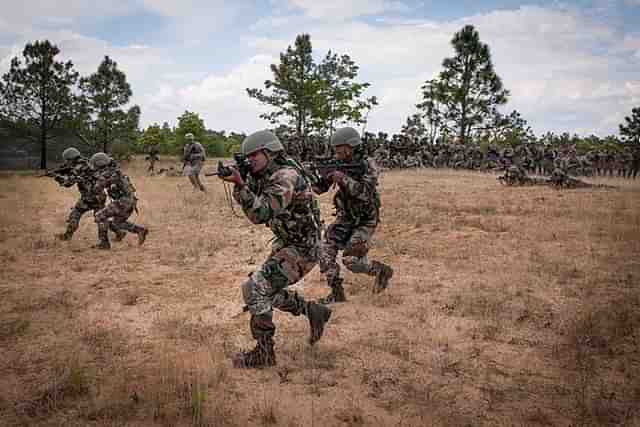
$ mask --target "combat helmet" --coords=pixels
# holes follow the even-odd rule
[[[184,136],[185,139],[190,141],[194,139],[194,135],[191,133],[186,133]]]
[[[89,159],[90,166],[94,169],[102,168],[110,164],[111,160],[111,158],[106,154],[102,152],[98,152],[91,156],[90,161]]]
[[[362,143],[359,133],[354,128],[350,127],[345,127],[336,130],[331,137],[330,144],[334,147],[342,145],[348,145],[352,147],[356,147]]]
[[[284,148],[281,142],[273,132],[267,130],[263,130],[252,133],[242,141],[241,151],[244,156],[247,156],[260,150],[267,150],[272,153],[277,152],[284,151]]]
[[[70,148],[65,149],[62,154],[62,158],[67,162],[70,162],[80,157],[81,157],[81,153],[77,149],[73,147],[68,147]]]

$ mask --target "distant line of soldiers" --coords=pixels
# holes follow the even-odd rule
[[[504,170],[513,165],[517,165],[530,173],[551,175],[557,168],[572,176],[616,176],[636,179],[640,169],[640,148],[624,147],[621,151],[607,150],[593,150],[579,155],[575,147],[569,146],[562,149],[540,144],[523,144],[513,147],[498,147],[492,144],[483,150],[479,145],[473,144],[466,145],[450,143],[444,143],[432,145],[417,145],[399,138],[394,141],[376,141],[375,157],[378,163],[385,168],[447,168],[477,170]]]

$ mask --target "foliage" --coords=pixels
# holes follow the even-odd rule
[[[85,78],[80,79],[80,87],[82,96],[77,107],[78,115],[76,122],[78,126],[78,135],[87,142],[101,148],[102,152],[108,152],[108,148],[114,141],[119,140],[124,143],[131,142],[135,139],[135,132],[137,132],[140,113],[139,107],[135,106],[125,112],[122,107],[128,103],[132,93],[130,86],[126,80],[126,75],[117,68],[117,63],[106,55],[95,73]]]
[[[472,25],[467,25],[454,35],[452,42],[455,52],[453,57],[445,58],[442,65],[444,69],[437,78],[426,82],[423,86],[423,102],[417,105],[432,124],[437,126],[439,132],[450,135],[455,135],[463,144],[475,132],[482,132],[496,120],[498,106],[505,104],[510,92],[503,88],[502,82],[494,70],[488,45],[481,42],[478,33]]]
[[[24,63],[17,57],[12,58],[9,71],[3,75],[0,85],[0,115],[2,119],[11,124],[22,128],[30,139],[39,140],[41,147],[41,160],[40,167],[45,170],[47,163],[46,153],[47,143],[52,137],[52,130],[63,128],[73,115],[74,96],[73,92],[78,79],[78,74],[74,69],[71,60],[64,63],[55,59],[60,52],[59,48],[46,40],[26,44],[22,54]],[[30,135],[34,129],[38,132],[39,136]]]
[[[636,144],[636,145],[640,144],[640,106],[632,109],[631,117],[627,116],[625,118],[625,123],[619,125],[619,130],[620,134],[625,142],[630,143]]]
[[[348,123],[362,124],[366,123],[368,111],[377,104],[377,99],[373,97],[362,99],[363,93],[371,84],[355,82],[359,68],[347,54],[339,55],[329,50],[319,65],[314,61],[310,36],[305,33],[297,36],[293,47],[289,46],[285,52],[280,54],[280,63],[270,65],[274,80],[266,80],[264,89],[247,89],[247,95],[272,108],[259,116],[275,127],[284,125],[290,128],[293,140],[309,143],[308,137],[314,132],[325,136],[331,133],[337,125]]]

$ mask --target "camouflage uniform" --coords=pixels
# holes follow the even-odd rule
[[[183,174],[188,177],[194,188],[204,192],[205,188],[199,178],[200,173],[204,162],[206,159],[206,152],[203,146],[197,141],[193,140],[193,136],[187,140],[190,141],[184,146],[183,159],[184,165]]]
[[[159,159],[158,154],[160,153],[156,144],[152,144],[148,150],[148,154],[145,159],[149,162],[149,165],[147,171],[150,174],[155,174],[155,164]]]
[[[289,291],[287,287],[297,282],[313,269],[318,259],[320,233],[318,204],[309,184],[298,165],[292,160],[274,154],[265,169],[256,175],[249,175],[243,186],[236,185],[232,196],[241,206],[248,219],[255,224],[266,224],[272,231],[275,238],[270,255],[260,268],[249,276],[242,286],[243,299],[251,315],[250,328],[253,337],[257,342],[256,349],[238,354],[234,360],[235,367],[260,367],[276,364],[273,338],[276,328],[273,322],[273,307],[298,317],[301,313],[309,318],[311,329],[310,343],[314,344],[322,336],[324,325],[332,314],[329,309],[312,302],[307,302],[295,292]],[[271,132],[261,131],[247,137],[243,143],[243,152],[248,141],[255,141],[255,136],[273,138],[277,141]]]
[[[112,202],[95,214],[95,219],[98,226],[98,236],[99,240],[95,247],[101,249],[109,249],[110,247],[107,231],[111,223],[117,230],[138,234],[138,241],[140,245],[144,242],[148,233],[147,229],[128,221],[128,219],[135,209],[137,212],[137,198],[135,193],[135,189],[130,182],[128,177],[122,173],[118,165],[113,161],[106,166],[97,168],[96,173],[96,183],[94,189],[97,192],[102,192],[106,190]]]
[[[376,276],[376,283],[373,290],[379,292],[385,289],[393,273],[392,268],[378,261],[369,261],[368,254],[370,243],[379,222],[380,206],[380,199],[377,189],[378,179],[380,171],[373,159],[361,159],[359,160],[366,163],[366,173],[361,176],[347,172],[337,186],[337,191],[334,197],[334,204],[336,212],[336,221],[327,227],[320,257],[320,264],[321,272],[325,274],[331,291],[328,296],[319,301],[323,303],[329,303],[346,301],[340,275],[340,268],[336,260],[339,251],[343,250],[342,261],[345,267],[352,272]],[[314,185],[314,191],[320,194],[328,191],[332,185],[326,178],[320,177]]]
[[[64,233],[57,235],[60,240],[70,240],[79,227],[79,223],[83,215],[92,210],[94,214],[105,207],[106,199],[105,191],[99,192],[94,191],[95,178],[86,158],[78,157],[72,161],[73,168],[70,174],[60,177],[59,183],[65,187],[71,187],[76,184],[80,194],[80,198],[72,208],[66,220],[66,229]],[[110,228],[116,235],[116,240],[122,239],[125,233],[118,230],[110,224]]]

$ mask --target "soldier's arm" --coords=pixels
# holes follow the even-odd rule
[[[368,170],[366,174],[362,176],[362,178],[358,179],[345,175],[339,185],[341,190],[345,192],[350,197],[366,201],[371,199],[377,185],[379,173],[376,165],[375,165],[370,162]]]
[[[247,185],[241,186],[235,186],[233,195],[236,201],[241,205],[244,212],[250,221],[255,224],[263,224],[268,222],[277,216],[288,207],[291,202],[294,192],[296,176],[295,172],[287,170],[282,170],[275,173],[269,180],[263,192],[259,196],[253,193]]]
[[[94,192],[97,194],[104,193],[105,189],[109,187],[113,180],[113,173],[101,173],[96,177],[96,181],[94,185]]]

